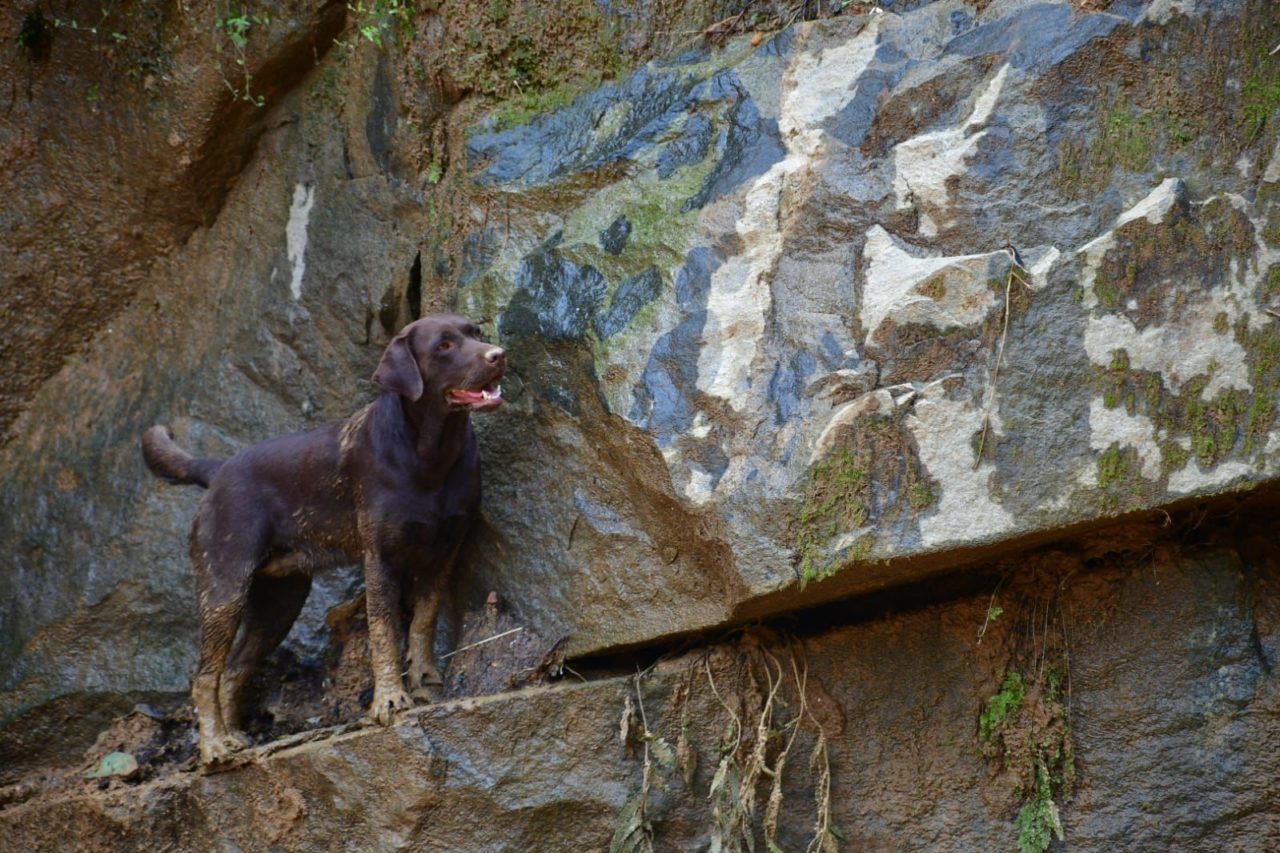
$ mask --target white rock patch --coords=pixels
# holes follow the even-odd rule
[[[859,312],[861,323],[868,331],[866,343],[875,343],[876,333],[886,318],[929,324],[941,329],[971,325],[982,321],[1002,297],[987,288],[988,274],[996,253],[946,257],[917,257],[908,252],[895,238],[878,224],[868,230],[863,253],[866,275]],[[945,293],[939,300],[913,291],[916,287],[938,274],[942,274]]]
[[[1141,476],[1153,481],[1159,478],[1163,456],[1156,442],[1155,424],[1145,415],[1130,415],[1122,408],[1108,409],[1100,398],[1091,400],[1089,418],[1091,448],[1100,451],[1105,450],[1116,442],[1122,447],[1132,447],[1136,449],[1141,463]]]
[[[1207,401],[1228,387],[1252,392],[1245,351],[1230,332],[1219,333],[1214,328],[1217,315],[1226,314],[1229,326],[1247,311],[1231,286],[1202,292],[1190,281],[1185,289],[1196,300],[1181,310],[1174,322],[1164,326],[1149,326],[1141,330],[1126,316],[1114,313],[1092,314],[1087,320],[1084,337],[1086,353],[1094,364],[1109,366],[1115,350],[1125,349],[1132,369],[1158,372],[1167,388],[1176,394],[1187,380],[1206,373],[1210,378],[1201,395]],[[1078,253],[1084,256],[1082,275],[1085,308],[1093,310],[1100,305],[1095,291],[1096,275],[1106,253],[1115,245],[1115,230],[1142,217],[1152,224],[1164,223],[1172,209],[1185,195],[1185,187],[1178,178],[1166,179],[1139,202],[1117,218],[1115,227],[1081,247]]]
[[[1234,316],[1234,306],[1220,293],[1215,292],[1199,304],[1188,306],[1177,325],[1151,326],[1139,331],[1127,316],[1108,314],[1090,318],[1086,326],[1084,340],[1086,351],[1093,364],[1108,366],[1116,349],[1125,349],[1131,369],[1159,372],[1166,388],[1177,394],[1186,381],[1199,375],[1210,374],[1201,396],[1205,400],[1209,400],[1228,387],[1252,392],[1245,351],[1230,333],[1220,334],[1214,330],[1214,318],[1221,312]]]
[[[942,210],[949,206],[949,196],[946,184],[949,178],[962,174],[986,131],[976,129],[989,120],[1010,69],[1007,64],[1002,66],[977,99],[969,118],[959,127],[922,134],[898,144],[894,150],[895,177],[894,186],[898,209],[909,209],[921,200],[934,210]],[[928,238],[937,235],[939,224],[946,225],[950,222],[935,223],[929,210],[920,209],[919,232]]]
[[[771,305],[770,276],[783,251],[780,227],[782,195],[788,182],[801,179],[814,162],[822,158],[826,135],[820,125],[845,107],[855,94],[857,81],[875,55],[881,16],[873,16],[859,34],[849,42],[825,49],[816,55],[801,52],[783,77],[779,127],[787,153],[783,160],[773,165],[746,193],[743,212],[735,226],[746,250],[730,259],[712,274],[702,346],[698,361],[698,388],[726,400],[739,412],[749,408],[749,379]]]
[[[307,244],[307,231],[310,213],[314,203],[315,188],[299,184],[295,187],[286,232],[287,256],[292,268],[291,289],[294,300],[300,299],[305,268],[305,255]]]
[[[1236,479],[1249,477],[1255,471],[1251,464],[1239,461],[1223,462],[1208,471],[1202,470],[1194,457],[1185,468],[1170,475],[1168,482],[1167,491],[1172,495],[1202,493],[1212,488],[1224,485]]]
[[[1144,16],[1144,20],[1154,22],[1161,25],[1166,25],[1176,12],[1190,17],[1196,10],[1196,0],[1153,0]]]
[[[918,401],[906,422],[918,442],[920,461],[929,473],[942,487],[937,511],[920,518],[921,544],[927,549],[958,542],[974,543],[995,538],[1014,526],[1014,517],[991,498],[988,482],[995,469],[986,463],[974,470],[975,455],[970,438],[982,428],[983,413],[969,404],[940,398],[925,397]],[[998,422],[993,412],[992,431],[998,430]]]
[[[1278,141],[1271,158],[1263,174],[1263,181],[1269,183],[1280,181],[1280,143]]]

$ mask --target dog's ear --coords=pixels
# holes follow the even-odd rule
[[[375,385],[387,391],[398,394],[412,401],[418,400],[424,392],[424,385],[420,370],[410,345],[408,333],[400,333],[390,342],[372,378]]]

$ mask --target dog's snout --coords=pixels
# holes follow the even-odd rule
[[[505,351],[501,348],[497,347],[493,347],[484,354],[485,361],[493,365],[499,365],[505,361]]]

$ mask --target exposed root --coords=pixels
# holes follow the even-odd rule
[[[707,790],[710,813],[710,852],[756,851],[760,837],[769,853],[782,851],[779,823],[787,811],[784,778],[791,756],[804,731],[814,742],[808,765],[814,791],[815,813],[812,838],[805,850],[825,853],[838,849],[837,834],[831,822],[831,770],[825,733],[808,705],[808,663],[794,641],[767,642],[748,634],[736,650],[745,652],[728,672],[729,692],[724,690],[725,667],[718,682],[709,654],[700,663],[710,695],[725,713],[715,769]],[[642,762],[641,788],[624,808],[609,851],[651,850],[654,840],[649,798],[655,787],[666,789],[663,772],[677,773],[691,789],[696,775],[696,750],[689,741],[689,705],[697,680],[697,669],[689,669],[689,677],[677,684],[667,705],[667,714],[679,714],[679,731],[674,751],[663,737],[650,729],[641,695],[643,673],[637,674],[635,700],[626,697],[620,735]]]

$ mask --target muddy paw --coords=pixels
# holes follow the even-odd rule
[[[444,695],[442,685],[436,684],[425,684],[411,690],[410,694],[414,701],[418,703],[427,704],[438,702],[442,699]]]
[[[422,689],[438,688],[443,686],[443,679],[437,668],[432,664],[424,664],[419,666],[411,662],[409,670],[409,683],[415,698]]]
[[[202,738],[200,742],[200,750],[202,763],[206,765],[216,765],[226,761],[249,744],[248,738],[242,735],[238,738],[230,733],[212,738]]]
[[[378,724],[386,726],[392,723],[397,712],[411,708],[414,703],[403,689],[395,688],[388,690],[376,690],[370,710],[370,715]]]

